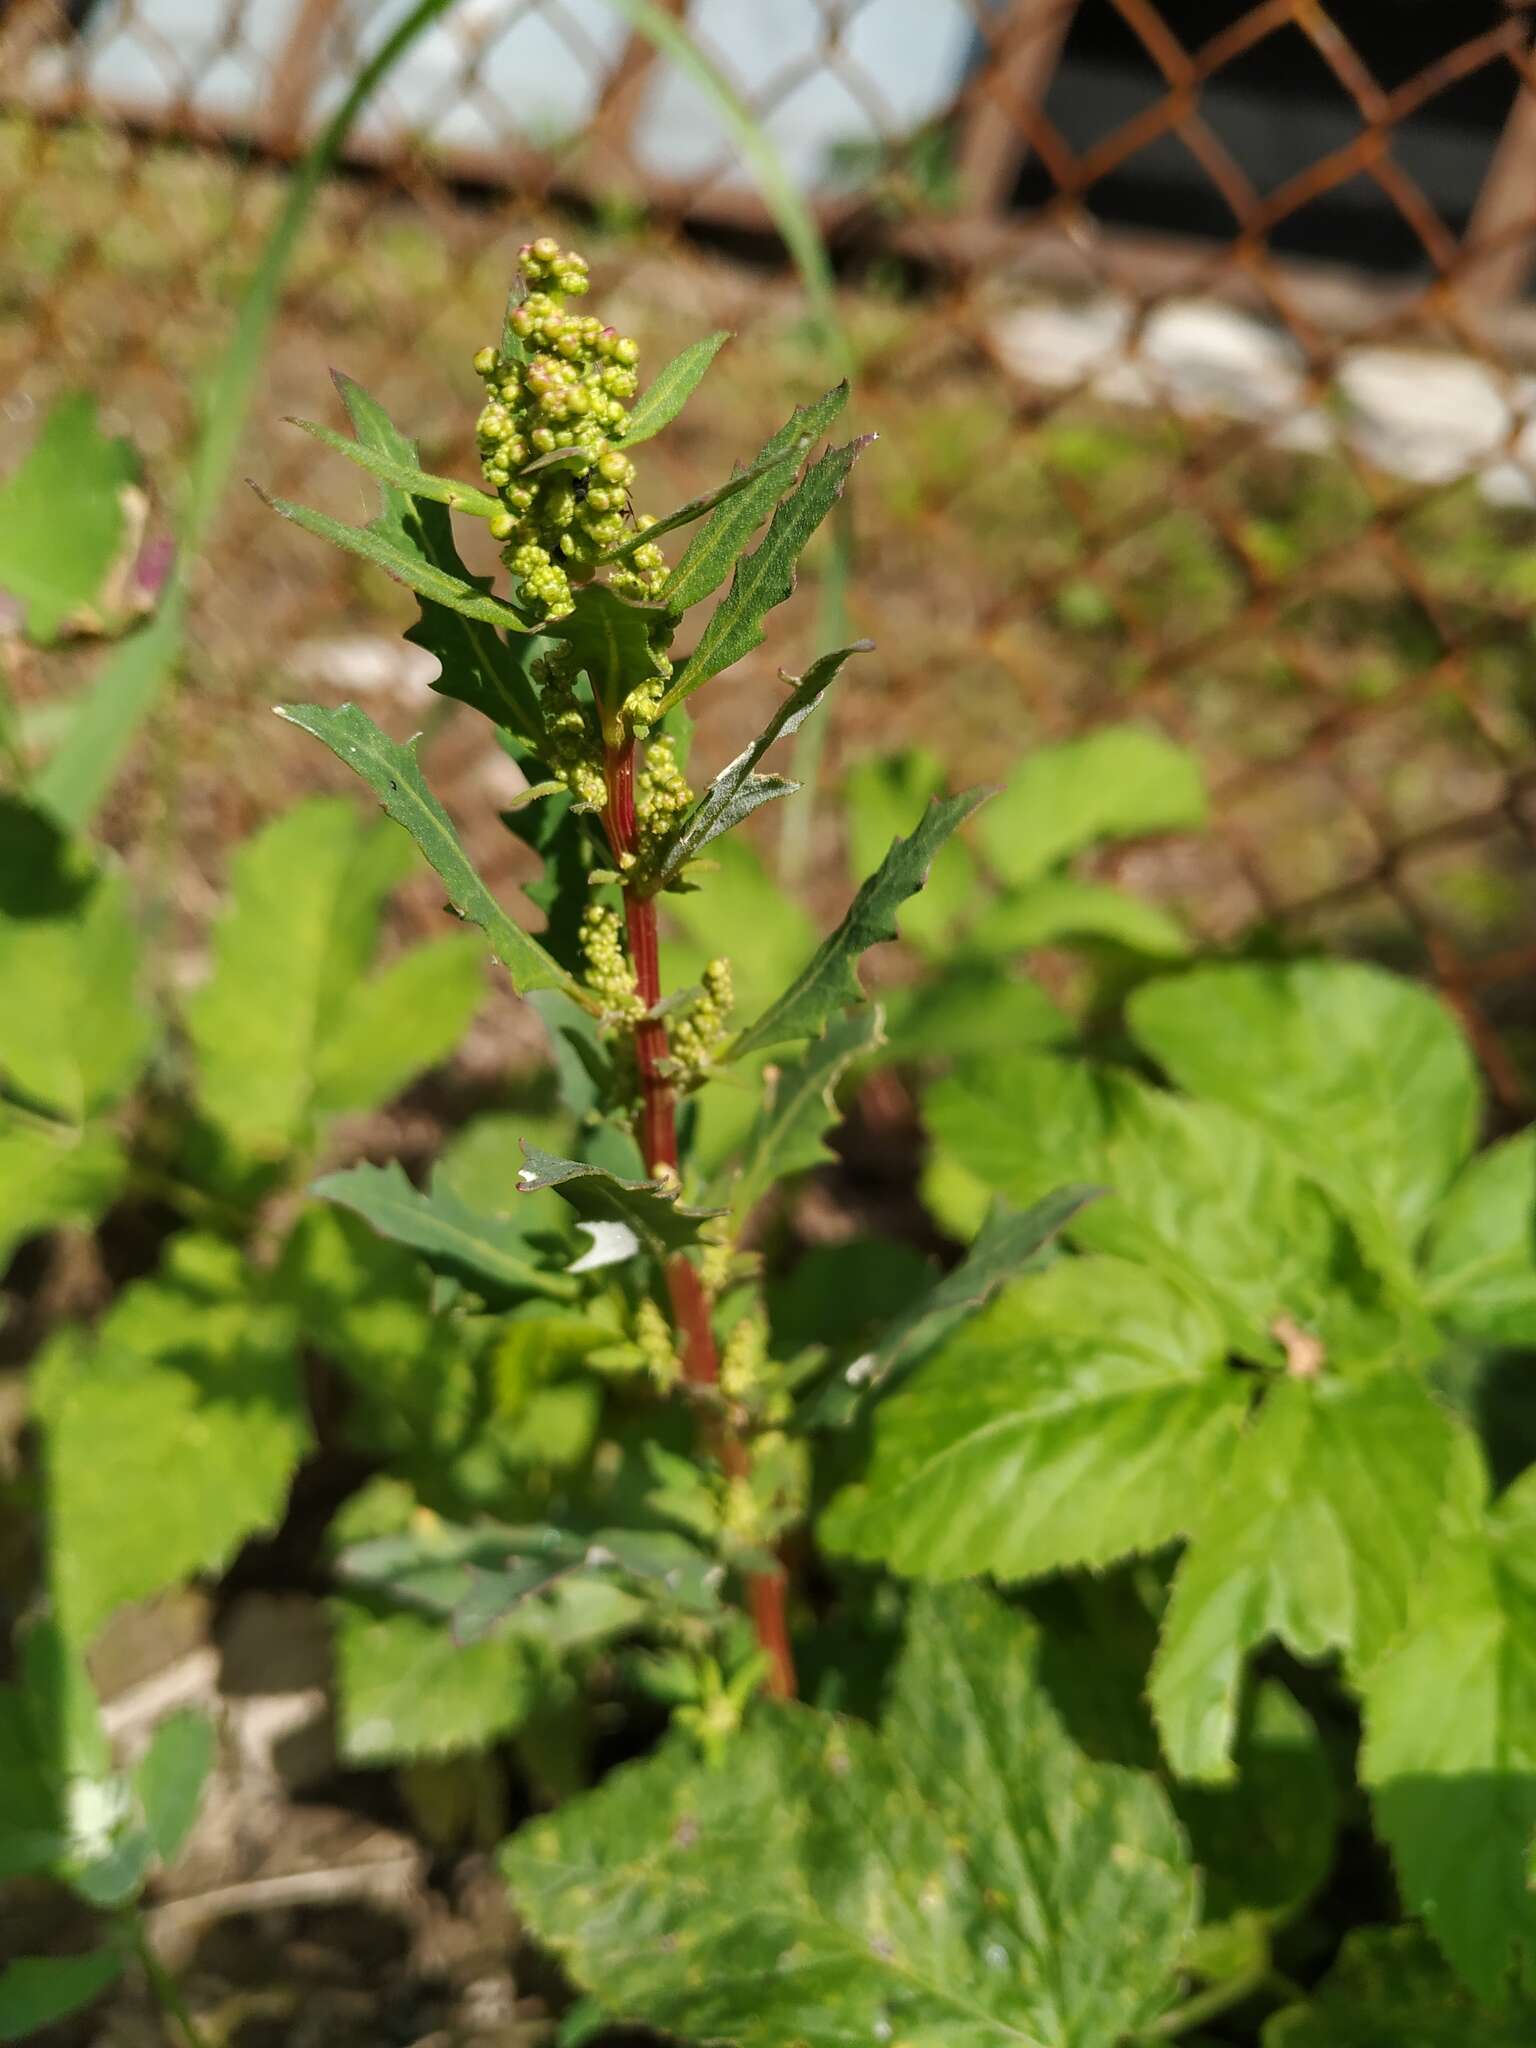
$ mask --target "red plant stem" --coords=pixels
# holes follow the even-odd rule
[[[647,1170],[654,1176],[663,1168],[675,1174],[678,1167],[675,1094],[663,1067],[669,1053],[665,1021],[650,1017],[636,1026],[635,1047],[641,1098],[640,1143]],[[710,1321],[708,1298],[698,1270],[682,1252],[667,1262],[665,1274],[674,1326],[681,1340],[684,1375],[690,1386],[715,1387],[719,1378],[719,1361]],[[787,1575],[782,1567],[746,1576],[746,1592],[756,1637],[769,1666],[765,1686],[773,1696],[787,1700],[796,1696],[796,1679],[787,1625]],[[630,740],[606,751],[605,774],[608,796],[604,822],[615,861],[623,873],[623,856],[635,852],[634,743]],[[623,887],[627,935],[638,995],[649,1011],[660,999],[659,937],[655,900]],[[746,1477],[750,1469],[749,1451],[738,1434],[725,1423],[712,1432],[712,1444],[729,1479]]]

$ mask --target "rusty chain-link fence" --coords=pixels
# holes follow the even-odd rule
[[[1263,0],[666,0],[760,121],[816,211],[839,268],[839,308],[859,373],[858,422],[884,438],[859,480],[849,613],[880,645],[878,681],[848,696],[833,734],[834,764],[872,746],[925,737],[965,773],[993,771],[1033,741],[1128,715],[1154,719],[1200,752],[1216,794],[1216,831],[1198,843],[1123,851],[1119,871],[1174,896],[1219,939],[1266,919],[1431,970],[1472,1030],[1497,1094],[1518,1113],[1536,1078],[1536,308],[1522,298],[1536,227],[1536,73],[1530,12],[1488,0]],[[652,367],[704,325],[740,334],[646,474],[658,510],[757,440],[828,369],[829,349],[712,103],[605,0],[459,0],[380,92],[305,233],[243,463],[277,490],[356,517],[357,483],[278,418],[322,409],[326,364],[350,370],[420,435],[429,467],[471,465],[472,351],[490,332],[518,243],[541,228],[577,232],[602,273],[603,306],[643,335]],[[0,465],[60,388],[96,388],[169,500],[195,424],[195,397],[294,158],[401,8],[360,0],[13,0],[0,8],[0,205],[10,254],[0,313]],[[213,849],[318,770],[265,716],[296,675],[332,694],[397,694],[404,731],[420,680],[379,635],[379,609],[402,601],[233,492],[197,584],[191,673],[178,707],[177,835]],[[433,739],[464,777],[492,773],[466,720]],[[776,660],[815,632],[818,592],[807,579]]]

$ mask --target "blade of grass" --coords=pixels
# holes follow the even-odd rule
[[[185,635],[187,577],[205,542],[227,485],[292,256],[320,187],[337,160],[355,120],[383,80],[424,30],[451,8],[454,0],[417,0],[354,78],[348,93],[295,172],[281,212],[241,298],[234,334],[218,365],[200,409],[201,425],[179,523],[177,559],[154,621],[130,638],[107,662],[36,783],[36,795],[73,831],[87,830],[108,793],[134,739],[155,708],[180,661]]]

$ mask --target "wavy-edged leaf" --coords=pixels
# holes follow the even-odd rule
[[[530,634],[537,630],[524,622],[512,606],[478,588],[472,580],[435,565],[416,550],[405,547],[375,526],[360,529],[309,508],[273,496],[253,482],[251,487],[270,508],[308,532],[370,562],[424,598],[475,621],[518,634]]]
[[[124,1186],[128,1161],[117,1135],[99,1124],[53,1130],[9,1119],[0,1110],[0,1264],[7,1262],[18,1243],[61,1225],[90,1226],[111,1204]]]
[[[730,2040],[745,2048],[840,2048],[866,2040],[942,2048],[1110,2048],[1154,2019],[1167,2001],[1176,1958],[1194,1918],[1196,1885],[1166,1799],[1149,1776],[1088,1762],[1065,1735],[1038,1680],[1035,1631],[985,1594],[971,1590],[915,1602],[883,1732],[804,1708],[760,1706],[718,1770],[702,1766],[680,1738],[515,1836],[502,1859],[520,1913],[615,2016],[691,2040]]]
[[[311,1193],[356,1213],[384,1237],[418,1251],[434,1270],[454,1276],[498,1306],[534,1297],[569,1300],[579,1293],[578,1285],[563,1274],[540,1269],[523,1229],[510,1220],[476,1213],[444,1185],[425,1193],[412,1186],[398,1160],[381,1167],[367,1163],[324,1176],[312,1184]]]
[[[528,1644],[511,1637],[489,1637],[473,1642],[459,1641],[442,1620],[356,1597],[340,1596],[329,1601],[335,1662],[339,1745],[348,1762],[367,1767],[480,1751],[513,1732],[533,1710],[540,1692],[540,1664]]]
[[[121,1977],[129,1960],[126,1950],[105,1946],[96,1950],[67,1956],[19,1957],[0,1968],[0,2042],[25,2041],[90,2004]]]
[[[61,1330],[33,1370],[33,1400],[43,1431],[50,1506],[51,1582],[55,1613],[71,1639],[84,1643],[115,1608],[198,1572],[219,1569],[245,1537],[277,1524],[293,1471],[311,1439],[290,1313],[256,1292],[243,1253],[234,1245],[192,1236],[171,1241],[162,1274],[125,1289],[96,1331]]]
[[[691,343],[670,360],[638,397],[628,417],[622,441],[627,448],[651,439],[673,421],[703,378],[720,349],[732,338],[730,330],[719,330]]]
[[[873,1349],[848,1367],[842,1378],[821,1389],[802,1417],[812,1427],[844,1427],[868,1405],[899,1385],[914,1365],[952,1330],[986,1307],[1004,1284],[1017,1279],[1050,1256],[1050,1243],[1078,1212],[1104,1191],[1087,1185],[1071,1184],[1058,1188],[1023,1212],[996,1202],[962,1261],[892,1319]]]
[[[1417,1925],[1358,1927],[1347,1933],[1332,1968],[1301,2004],[1286,2007],[1265,2024],[1261,2048],[1527,2048],[1536,2035],[1536,1999],[1517,1989],[1500,2011],[1481,2004],[1458,1983],[1431,1942]]]
[[[738,562],[728,594],[720,601],[662,700],[662,714],[686,700],[708,680],[737,663],[763,642],[765,614],[792,595],[799,556],[843,490],[854,461],[874,436],[866,436],[828,451],[812,465],[779,504],[759,547]],[[664,590],[661,601],[675,612],[676,597]],[[752,494],[744,493],[733,505],[748,505]]]
[[[579,668],[586,672],[600,707],[607,712],[616,709],[634,688],[657,674],[656,649],[664,649],[671,636],[672,623],[661,610],[629,603],[606,585],[592,583],[574,591],[571,613],[546,628],[547,635],[568,645]]]
[[[1045,876],[996,897],[966,932],[966,948],[981,952],[1009,952],[1091,939],[1102,940],[1153,959],[1179,959],[1191,952],[1190,935],[1173,914],[1123,888],[1062,876]]]
[[[414,742],[404,745],[392,741],[356,705],[346,704],[333,709],[312,705],[278,706],[278,715],[320,739],[366,782],[388,815],[408,831],[444,883],[454,909],[485,932],[495,957],[506,967],[518,994],[540,989],[557,990],[585,1006],[584,994],[572,975],[556,963],[533,938],[510,919],[475,872],[445,811],[429,790],[421,774]]]
[[[1244,1663],[1248,1652],[1273,1637],[1305,1660],[1341,1652],[1351,1673],[1367,1672],[1405,1624],[1425,1560],[1474,1518],[1486,1483],[1471,1434],[1406,1373],[1380,1373],[1365,1379],[1292,1378],[1274,1387],[1224,1467],[1176,1575],[1149,1690],[1166,1754],[1178,1775],[1215,1782],[1231,1778],[1231,1745]]]
[[[842,1075],[855,1060],[873,1053],[883,1040],[883,1019],[879,1004],[863,1005],[835,1017],[798,1060],[770,1074],[765,1102],[744,1143],[739,1173],[731,1192],[731,1208],[738,1219],[744,1219],[769,1188],[834,1156],[825,1144],[825,1134],[839,1119],[833,1093]]]
[[[1031,752],[1014,772],[980,830],[980,843],[993,869],[1002,881],[1017,884],[1034,881],[1057,863],[1101,840],[1200,826],[1208,816],[1208,800],[1200,767],[1193,754],[1154,731],[1126,724]]]
[[[1440,1197],[1472,1150],[1481,1107],[1475,1063],[1461,1031],[1432,993],[1386,971],[1359,963],[1313,960],[1282,964],[1213,964],[1148,984],[1132,995],[1127,1011],[1133,1035],[1181,1086],[1239,1110],[1267,1131],[1307,1174],[1325,1186],[1359,1229],[1370,1254],[1389,1272],[1408,1274],[1415,1244]]]
[[[864,882],[844,918],[789,987],[731,1046],[732,1058],[762,1051],[792,1040],[810,1037],[838,1010],[865,999],[855,963],[870,946],[896,938],[895,914],[901,904],[922,888],[938,847],[986,800],[987,790],[971,790],[932,803],[911,836],[894,841],[877,871]]]
[[[1432,1309],[1460,1333],[1487,1344],[1536,1347],[1536,1131],[1527,1130],[1474,1157],[1450,1187],[1434,1213],[1423,1259],[1423,1272]]]
[[[760,735],[719,772],[682,824],[668,851],[656,883],[663,887],[706,847],[767,801],[793,793],[800,785],[781,777],[757,775],[755,768],[778,739],[793,735],[818,706],[847,659],[854,654],[873,650],[873,642],[863,640],[819,657],[795,685]]]
[[[1102,1567],[1125,1555],[1154,1549],[1191,1529],[1230,1460],[1249,1395],[1243,1379],[1225,1367],[1221,1328],[1206,1311],[1145,1270],[1108,1259],[1069,1260],[1017,1285],[945,1341],[876,1412],[874,1449],[865,1479],[835,1499],[819,1528],[827,1548],[886,1564],[906,1575],[941,1581],[986,1571],[1010,1580],[1077,1566]]]
[[[423,595],[420,618],[405,637],[437,658],[441,672],[432,687],[440,694],[468,704],[499,725],[511,728],[531,742],[542,730],[537,695],[528,669],[551,644],[538,634],[521,633],[508,645],[486,623],[471,619]],[[472,576],[456,552],[449,515],[429,502],[424,505],[381,479],[381,511],[371,528],[483,594],[490,591],[491,579]],[[416,443],[399,432],[376,401],[351,378],[333,371],[333,379],[345,405],[360,447],[412,470],[418,467]]]
[[[527,1162],[518,1175],[519,1192],[527,1194],[548,1190],[556,1191],[584,1220],[622,1222],[653,1255],[659,1259],[698,1242],[702,1227],[724,1211],[692,1209],[679,1205],[677,1188],[652,1180],[627,1180],[596,1165],[560,1158],[524,1139],[522,1148]]]
[[[780,457],[797,458],[813,446],[845,406],[850,390],[845,380],[808,406],[795,408],[789,420],[767,441],[744,473],[753,480],[750,489],[733,494],[729,504],[722,505],[692,542],[662,588],[658,599],[676,617],[715,591],[734,568],[747,542],[781,497],[789,476],[779,466]]]
[[[1497,1501],[1484,1524],[1452,1540],[1420,1540],[1407,1630],[1363,1679],[1366,1735],[1360,1763],[1379,1830],[1391,1847],[1405,1906],[1422,1917],[1455,1968],[1482,2000],[1498,2002],[1512,1965],[1528,1971],[1536,1953],[1536,1905],[1530,1887],[1531,1846],[1536,1835],[1536,1472],[1529,1471]]]

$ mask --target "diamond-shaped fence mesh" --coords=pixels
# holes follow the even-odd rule
[[[1473,1033],[1498,1094],[1519,1109],[1536,1080],[1536,310],[1525,296],[1536,233],[1536,80],[1531,11],[1494,0],[1263,0],[664,0],[764,127],[827,234],[859,380],[858,423],[884,438],[859,480],[849,614],[881,653],[833,727],[833,758],[924,737],[965,773],[993,771],[1032,742],[1126,716],[1155,720],[1199,751],[1216,795],[1211,836],[1121,851],[1122,876],[1172,895],[1217,939],[1265,921],[1431,970]],[[653,365],[706,325],[740,336],[646,470],[646,498],[658,508],[758,441],[830,361],[755,182],[708,97],[608,0],[458,0],[380,90],[305,230],[242,464],[274,489],[355,517],[359,483],[279,419],[323,409],[327,365],[351,371],[419,434],[429,467],[471,465],[472,350],[488,336],[520,242],[543,228],[579,235],[601,272],[604,309],[642,334]],[[207,374],[297,154],[404,9],[399,0],[12,0],[0,5],[0,213],[10,254],[0,309],[0,467],[62,388],[97,389],[170,505]],[[394,693],[404,730],[419,682],[378,633],[401,594],[281,527],[237,489],[198,573],[190,669],[170,748],[151,745],[124,805],[205,854],[319,770],[264,714],[301,677],[319,694]],[[818,589],[809,575],[768,658],[714,702],[729,722],[816,633]],[[493,774],[467,719],[433,738],[453,774]]]

